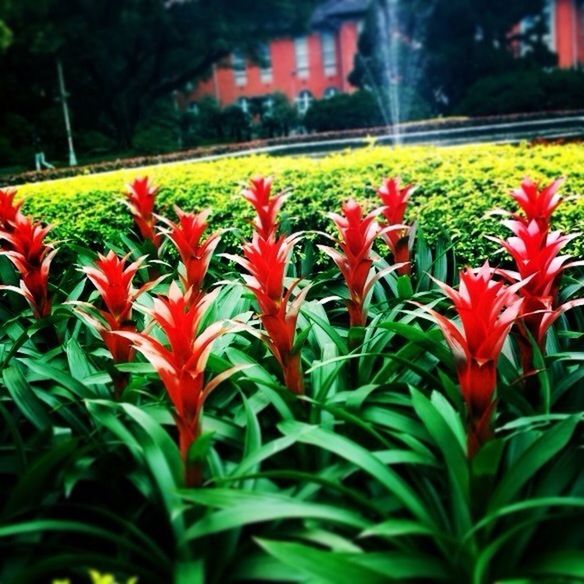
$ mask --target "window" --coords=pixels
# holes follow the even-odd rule
[[[556,22],[555,15],[556,11],[555,0],[546,0],[544,5],[543,18],[545,27],[546,25],[547,31],[543,39],[549,49],[553,52],[557,51],[556,42]]]
[[[237,49],[232,53],[232,67],[234,74],[235,84],[238,86],[244,86],[247,82],[247,66],[245,56],[243,52]]]
[[[303,115],[307,112],[313,100],[313,97],[310,91],[306,90],[302,90],[298,95],[296,99],[296,105],[299,113]]]
[[[308,41],[307,37],[299,37],[294,40],[296,63],[296,71],[299,78],[307,78],[309,75],[309,54]]]
[[[328,87],[324,92],[324,99],[328,99],[335,96],[339,94],[339,90],[337,88],[333,87]]]
[[[272,70],[272,65],[270,47],[268,44],[264,43],[259,47],[260,73],[260,78],[263,83],[271,83],[273,75]]]
[[[249,112],[250,107],[249,100],[244,97],[239,98],[237,102],[238,108],[239,106],[243,113],[247,115]]]
[[[322,45],[323,64],[325,75],[332,76],[337,73],[337,66],[336,43],[334,34],[330,32],[324,32],[321,37]]]

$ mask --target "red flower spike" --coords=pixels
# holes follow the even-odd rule
[[[185,463],[186,481],[189,486],[194,486],[200,482],[200,469],[191,465],[188,459],[189,450],[200,435],[202,410],[206,399],[212,390],[236,370],[227,370],[205,385],[205,368],[214,341],[230,329],[222,323],[214,323],[198,335],[198,329],[205,313],[216,297],[216,293],[209,294],[200,298],[196,304],[191,303],[175,283],[170,286],[168,296],[160,296],[154,300],[154,307],[148,311],[154,321],[167,338],[168,346],[164,345],[153,337],[143,333],[121,332],[117,334],[131,341],[135,349],[142,353],[156,370],[174,406],[181,454]]]
[[[517,272],[501,271],[504,275],[513,280],[528,280],[526,285],[521,288],[520,294],[524,299],[519,330],[523,369],[525,374],[531,373],[533,369],[530,334],[543,351],[545,336],[549,328],[560,315],[567,310],[584,302],[574,301],[558,306],[558,295],[559,281],[564,270],[577,265],[582,265],[583,262],[572,262],[568,255],[559,255],[562,248],[577,235],[563,235],[559,232],[549,232],[549,226],[534,218],[529,222],[521,220],[503,222],[515,235],[505,240],[496,240],[512,257],[515,263]]]
[[[277,216],[284,202],[285,198],[283,192],[272,197],[271,194],[273,178],[256,177],[251,179],[249,187],[242,192],[243,197],[254,206],[256,213],[256,217],[254,220],[254,229],[262,239],[268,239],[275,236],[278,227]]]
[[[294,351],[294,343],[298,313],[308,291],[307,287],[291,302],[291,294],[298,282],[285,290],[284,284],[285,276],[294,245],[298,241],[299,235],[284,237],[264,239],[256,232],[251,242],[245,245],[243,249],[244,257],[226,256],[245,268],[249,275],[244,276],[247,286],[254,294],[260,309],[260,318],[268,336],[267,343],[274,356],[282,367],[285,385],[296,394],[304,394],[304,389],[300,355]]]
[[[136,224],[142,237],[146,240],[150,240],[157,249],[160,244],[160,236],[156,233],[155,228],[154,206],[159,187],[152,184],[147,176],[142,178],[136,178],[133,182],[128,185],[126,193],[128,207],[132,213]]]
[[[403,224],[405,213],[409,199],[415,190],[414,185],[407,185],[401,188],[399,179],[395,178],[391,178],[385,180],[377,192],[383,204],[381,211],[385,219],[385,226],[390,227]],[[382,234],[383,238],[390,249],[395,263],[404,263],[405,265],[397,270],[398,274],[403,275],[409,275],[411,272],[409,248],[409,227],[405,226],[401,229],[391,230]]]
[[[342,206],[342,215],[334,214],[329,215],[335,223],[339,231],[340,237],[337,243],[341,249],[341,252],[326,246],[318,246],[322,251],[331,257],[338,267],[344,277],[350,296],[348,307],[351,327],[365,326],[367,317],[366,302],[370,279],[369,277],[373,262],[371,251],[375,238],[381,234],[381,229],[376,220],[379,209],[365,216],[362,207],[355,201],[351,199]]]
[[[512,190],[512,196],[525,214],[525,217],[518,217],[515,218],[527,224],[535,220],[540,228],[545,231],[549,229],[551,216],[562,201],[561,197],[557,194],[565,179],[557,179],[544,188],[540,188],[538,184],[529,178],[525,178],[518,189]]]
[[[10,231],[12,230],[12,223],[16,221],[17,217],[21,214],[20,209],[22,205],[22,201],[18,203],[13,202],[17,192],[15,189],[0,189],[0,229]]]
[[[243,253],[244,257],[226,256],[242,266],[249,273],[244,278],[249,289],[255,294],[260,310],[260,318],[267,334],[265,342],[282,368],[285,386],[297,394],[304,394],[304,388],[300,354],[294,349],[294,343],[298,313],[308,291],[308,286],[291,301],[291,294],[297,285],[298,281],[285,290],[285,278],[294,245],[298,241],[299,235],[277,237],[278,226],[277,217],[285,198],[282,193],[271,197],[272,179],[259,177],[251,179],[249,188],[243,191],[243,196],[255,207],[256,215],[253,223],[254,233],[251,242],[244,246]]]
[[[43,241],[51,228],[43,226],[29,217],[23,215],[17,210],[14,220],[9,223],[9,229],[5,228],[0,230],[0,239],[8,243],[8,250],[1,253],[9,258],[21,276],[20,288],[10,287],[3,287],[22,294],[28,301],[36,318],[41,318],[50,314],[51,304],[48,293],[48,281],[51,262],[57,251]]]
[[[179,254],[184,268],[181,279],[185,291],[191,291],[191,298],[194,303],[202,293],[203,283],[214,252],[220,240],[220,233],[214,233],[202,242],[204,233],[208,226],[207,219],[210,211],[206,210],[198,214],[192,213],[186,213],[175,207],[178,218],[177,224],[165,218],[160,218],[169,228],[160,231],[172,241]]]
[[[523,299],[517,296],[517,291],[527,283],[522,281],[510,287],[501,282],[493,279],[494,271],[487,262],[478,270],[468,269],[460,273],[460,290],[456,291],[442,282],[435,281],[452,301],[460,319],[461,328],[457,327],[454,323],[434,310],[424,307],[433,317],[442,330],[455,358],[461,391],[467,406],[469,419],[468,438],[469,456],[473,456],[477,449],[490,437],[490,423],[494,407],[493,400],[496,388],[497,363],[505,341],[523,305]]]

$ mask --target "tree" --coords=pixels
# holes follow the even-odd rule
[[[545,45],[544,38],[548,30],[543,18],[544,0],[434,0],[411,0],[405,3],[393,0],[372,0],[364,31],[359,41],[359,53],[350,79],[356,86],[386,89],[393,83],[420,90],[437,111],[450,111],[479,78],[536,65],[540,66],[554,64],[554,58]],[[525,17],[532,17],[532,27],[523,33],[513,32]],[[528,48],[518,60],[516,52],[518,42]],[[388,30],[393,33],[387,44]]]
[[[11,12],[17,37],[22,32],[22,40],[10,50],[13,67],[12,73],[24,86],[35,82],[51,84],[44,77],[43,70],[53,71],[55,60],[61,60],[64,65],[76,129],[97,130],[111,136],[121,149],[131,147],[137,130],[152,114],[160,109],[160,101],[170,100],[173,92],[209,73],[211,66],[226,57],[237,46],[253,57],[264,40],[280,33],[305,26],[313,0],[265,0],[250,7],[248,0],[126,0],[18,0],[19,7]],[[27,76],[17,74],[18,64],[27,60],[32,52],[38,73],[27,70]]]

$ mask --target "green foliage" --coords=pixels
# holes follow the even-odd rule
[[[563,191],[568,198],[557,212],[557,227],[569,231],[579,231],[584,217],[584,198],[576,196],[584,190],[584,152],[579,144],[560,146],[480,146],[445,148],[411,147],[397,149],[373,148],[330,156],[323,159],[251,157],[207,163],[182,163],[137,170],[126,170],[23,186],[19,191],[26,199],[26,211],[56,226],[52,237],[62,241],[64,247],[82,244],[103,247],[106,242],[119,242],[123,233],[132,228],[132,221],[121,201],[122,187],[134,176],[148,174],[162,187],[159,203],[160,211],[172,215],[172,205],[177,204],[187,210],[211,207],[213,227],[248,229],[249,211],[239,195],[242,184],[251,176],[264,173],[275,175],[277,188],[292,190],[284,212],[291,229],[330,229],[324,213],[337,209],[341,201],[353,196],[374,202],[374,189],[384,177],[397,175],[420,186],[412,198],[409,220],[416,220],[431,244],[443,238],[453,242],[460,261],[474,263],[492,256],[497,246],[485,238],[486,234],[505,234],[498,221],[486,215],[495,208],[513,208],[508,193],[526,174],[542,181],[565,175],[568,179]],[[581,237],[571,245],[570,252],[581,256],[584,252],[584,243]],[[233,247],[238,237],[231,231],[223,236],[226,243]]]
[[[381,583],[532,581],[544,577],[550,582],[576,581],[582,577],[582,518],[584,511],[582,432],[584,401],[580,387],[582,314],[575,312],[555,323],[542,364],[549,378],[551,414],[540,396],[525,397],[518,358],[510,342],[501,360],[495,436],[470,463],[466,457],[465,410],[453,381],[455,365],[441,334],[422,311],[396,294],[398,287],[412,300],[434,305],[443,299],[426,274],[453,282],[457,267],[447,246],[429,246],[419,236],[414,251],[416,271],[406,287],[388,274],[375,287],[370,320],[357,344],[347,328],[346,311],[340,300],[330,301],[338,290],[338,274],[327,270],[308,274],[313,290],[299,316],[307,395],[297,399],[281,385],[274,360],[258,338],[245,332],[224,336],[214,346],[207,373],[210,379],[233,365],[248,364],[211,394],[204,410],[204,487],[185,489],[170,406],[158,379],[142,361],[114,366],[102,343],[76,318],[67,300],[95,301],[94,291],[75,270],[53,275],[55,307],[52,316],[38,323],[0,297],[0,346],[4,383],[0,392],[0,558],[0,580],[9,582],[178,583],[262,582]],[[208,316],[209,321],[238,318],[254,326],[252,299],[223,258],[214,258],[211,272],[224,286]],[[111,374],[115,369],[129,374],[122,401],[114,401]],[[176,265],[161,262],[155,268],[176,279]],[[581,291],[581,281],[567,279],[563,293]],[[92,256],[91,250],[78,250],[82,264]],[[142,308],[152,304],[149,292],[140,298]],[[140,331],[149,324],[136,310]],[[141,269],[138,284],[153,277]]]
[[[469,115],[508,114],[521,112],[554,111],[576,109],[581,108],[584,101],[584,71],[542,71],[535,69],[522,72],[509,73],[482,79],[470,88],[466,96],[458,108],[459,113]]]

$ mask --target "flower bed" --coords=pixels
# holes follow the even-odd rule
[[[506,235],[491,242],[508,261],[460,269],[452,247],[439,241],[431,246],[414,224],[416,187],[387,177],[373,190],[374,210],[349,197],[323,221],[331,224],[333,233],[286,231],[285,211],[295,198],[276,191],[270,178],[253,177],[238,199],[250,212],[249,232],[225,254],[222,240],[234,233],[210,229],[207,211],[189,212],[175,208],[176,221],[160,214],[170,195],[145,177],[132,180],[115,211],[135,227],[118,236],[107,254],[67,244],[78,264],[54,270],[57,243],[48,243],[49,228],[24,213],[13,192],[0,190],[0,295],[2,386],[0,441],[0,558],[0,582],[100,579],[103,570],[124,582],[418,582],[569,581],[582,577],[583,454],[582,333],[584,329],[582,265],[563,253],[573,236],[555,230],[556,218],[568,202],[562,198],[563,179],[541,185],[524,178],[494,220]],[[315,243],[330,262],[316,266]]]
[[[497,250],[484,234],[504,234],[497,220],[486,215],[494,207],[509,208],[508,193],[528,172],[540,181],[564,175],[569,178],[565,187],[567,202],[557,211],[557,226],[567,231],[579,231],[584,219],[584,198],[579,196],[584,190],[584,149],[577,144],[561,146],[470,146],[451,148],[408,147],[397,150],[374,148],[327,157],[323,159],[255,157],[201,164],[179,164],[148,169],[148,173],[161,187],[159,206],[164,213],[172,214],[172,205],[177,204],[189,211],[212,207],[211,227],[247,228],[251,214],[236,192],[250,176],[263,173],[274,175],[277,184],[292,190],[284,212],[291,229],[327,229],[325,213],[336,209],[350,193],[362,201],[374,201],[375,185],[385,176],[400,175],[407,181],[419,185],[409,213],[410,219],[416,219],[431,245],[442,239],[453,243],[462,262],[481,263]],[[20,187],[18,192],[26,198],[25,208],[28,212],[55,225],[54,236],[68,244],[97,245],[105,241],[118,241],[132,224],[126,214],[120,212],[119,186],[142,172],[125,170],[99,176],[89,176]],[[578,238],[570,249],[576,255],[584,255],[584,240]],[[235,234],[227,234],[224,240],[232,244],[236,242]]]

